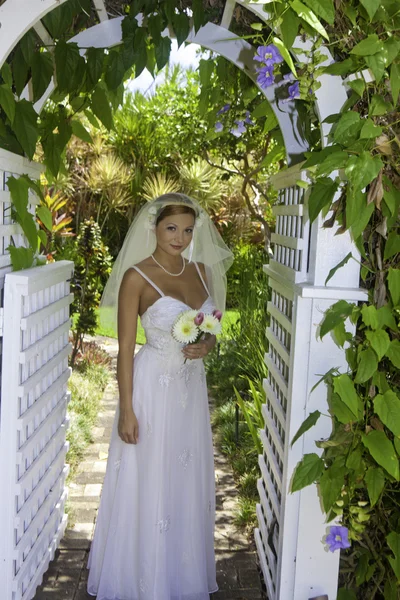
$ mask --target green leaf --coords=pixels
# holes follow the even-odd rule
[[[357,137],[362,127],[363,123],[360,119],[359,113],[352,111],[343,114],[339,121],[337,123],[334,129],[333,137],[336,142],[346,146],[354,141]]]
[[[155,47],[155,53],[157,66],[160,71],[165,65],[168,62],[171,50],[171,39],[168,37],[161,37],[160,41]]]
[[[382,78],[383,74],[385,73],[385,69],[387,64],[387,49],[383,47],[383,50],[371,56],[365,56],[364,59],[366,63],[372,71],[374,75],[377,85]]]
[[[370,500],[371,506],[372,507],[377,503],[384,487],[385,483],[385,478],[384,474],[380,468],[370,467],[367,472],[364,478],[367,486],[367,489]]]
[[[375,330],[379,327],[379,323],[377,311],[376,306],[364,304],[362,307],[362,317],[364,324],[368,327],[370,327]]]
[[[348,86],[353,90],[361,97],[363,96],[365,89],[365,80],[362,78],[357,78],[348,82]]]
[[[321,71],[325,74],[338,75],[344,76],[353,71],[355,67],[354,59],[348,58],[340,62],[336,62],[330,65],[325,66],[321,67]]]
[[[0,104],[11,123],[12,124],[14,120],[15,114],[15,101],[14,96],[11,89],[6,85],[0,85]]]
[[[274,37],[273,42],[278,49],[286,63],[289,67],[295,77],[297,77],[297,73],[291,56],[289,52],[284,44],[278,37]]]
[[[98,48],[90,47],[87,51],[86,55],[87,63],[86,70],[87,74],[87,78],[91,86],[94,87],[98,82],[101,77],[103,72],[104,58],[104,48]]]
[[[315,14],[319,16],[332,25],[334,23],[335,15],[335,10],[333,0],[305,0],[305,2],[311,9]]]
[[[377,34],[370,34],[364,39],[360,42],[351,50],[350,54],[354,54],[360,56],[367,56],[375,54],[378,52],[382,51],[383,47],[383,42],[379,38]]]
[[[92,143],[93,142],[92,138],[90,134],[80,121],[76,120],[72,120],[71,123],[73,133],[75,136],[88,143]]]
[[[345,170],[346,175],[351,182],[355,189],[361,190],[367,186],[372,180],[376,178],[383,166],[382,160],[377,156],[373,156],[368,152],[364,151],[358,156],[351,156],[348,161]]]
[[[389,234],[385,244],[384,259],[386,260],[390,258],[400,252],[400,236],[396,232],[392,231]]]
[[[352,235],[354,240],[356,240],[361,236],[365,229],[368,223],[375,208],[375,204],[372,202],[367,204],[366,198],[366,194],[361,192],[359,189],[359,193],[363,199],[363,205],[362,210],[358,213],[358,218],[352,225],[351,229]]]
[[[335,274],[338,270],[346,264],[352,257],[352,253],[350,251],[343,260],[338,263],[335,267],[330,270],[328,276],[325,281],[325,286],[326,286],[328,282]]]
[[[396,580],[392,579],[386,579],[384,587],[384,599],[387,600],[398,600],[398,588]]]
[[[381,0],[360,0],[361,4],[365,7],[366,11],[367,11],[371,21],[380,5],[381,5]]]
[[[14,55],[12,63],[13,75],[17,96],[20,96],[28,80],[28,73],[29,69],[28,65],[25,60],[22,53],[21,47],[18,45]]]
[[[357,383],[363,383],[370,379],[378,367],[378,361],[375,353],[370,347],[360,353],[360,358],[356,376],[354,381]]]
[[[390,344],[390,340],[389,336],[386,331],[379,329],[376,331],[366,331],[366,336],[377,355],[379,360],[381,360],[385,354]]]
[[[69,43],[62,41],[58,41],[55,48],[56,73],[57,83],[59,90],[67,92],[74,91],[74,84],[76,80],[76,75],[81,69],[86,67],[84,59],[80,56],[79,49],[76,43]]]
[[[27,239],[31,248],[36,251],[38,244],[38,239],[36,223],[33,217],[33,215],[27,212],[23,216],[22,218],[18,219],[19,224],[20,224]]]
[[[313,453],[311,454],[305,454],[302,459],[297,465],[294,472],[292,481],[291,492],[293,493],[313,483],[322,473],[324,469],[324,462],[317,454]]]
[[[398,583],[400,580],[400,534],[396,532],[392,531],[386,538],[388,544],[394,555],[394,558],[388,556],[388,559],[396,576]]]
[[[161,33],[164,29],[163,18],[160,13],[153,13],[148,17],[147,24],[148,30],[155,45],[159,44],[161,37]]]
[[[308,7],[298,0],[291,0],[290,3],[291,8],[297,13],[300,18],[301,18],[316,31],[322,36],[328,40],[330,39],[325,29],[317,18],[314,12],[309,9]]]
[[[344,168],[347,162],[349,156],[345,151],[340,150],[335,152],[330,153],[318,166],[316,170],[316,175],[320,176],[325,174],[329,175],[333,170]]]
[[[32,267],[33,263],[34,255],[34,251],[30,248],[20,247],[16,248],[15,246],[8,246],[7,250],[9,251],[12,265],[14,271],[25,269]]]
[[[393,110],[393,106],[388,102],[386,102],[382,96],[378,94],[374,94],[371,99],[370,104],[369,114],[372,116],[379,116],[384,115]]]
[[[7,185],[11,195],[12,202],[18,214],[22,217],[27,211],[29,196],[28,197],[29,188],[29,184],[28,180],[24,177],[16,178],[12,176],[7,179]]]
[[[385,394],[381,395],[381,393],[374,398],[374,410],[381,420],[396,436],[400,436],[400,400],[392,390],[388,390]]]
[[[91,125],[97,129],[100,129],[100,124],[91,111],[87,110],[84,110],[84,113]]]
[[[330,411],[333,416],[338,419],[339,423],[347,424],[355,421],[356,419],[353,413],[340,398],[338,394],[332,394],[330,401]]]
[[[92,111],[98,119],[102,122],[105,127],[109,130],[113,128],[113,120],[112,113],[108,98],[106,93],[104,89],[99,85],[97,85],[92,95],[92,103],[91,107]]]
[[[328,513],[336,502],[343,486],[345,482],[344,479],[347,469],[343,466],[334,462],[331,467],[325,470],[322,475],[319,482],[319,488],[321,493],[323,506],[326,513]]]
[[[15,108],[15,115],[13,125],[13,129],[18,140],[18,141],[29,158],[32,160],[36,149],[36,144],[39,136],[39,132],[37,122],[38,116],[33,107],[33,104],[24,99],[17,102]]]
[[[328,146],[320,151],[306,152],[305,155],[307,159],[302,165],[302,169],[307,169],[316,165],[321,165],[331,154],[335,154],[342,151],[339,145],[334,145],[332,146]]]
[[[394,306],[399,305],[400,301],[400,269],[396,269],[391,267],[389,269],[387,280],[388,278],[388,283],[389,289],[392,299]]]
[[[311,223],[316,219],[318,215],[325,206],[330,206],[333,200],[335,194],[338,188],[338,182],[334,181],[328,177],[320,177],[313,186],[308,201],[308,208],[310,221]]]
[[[362,441],[364,445],[369,451],[374,460],[381,466],[393,477],[398,481],[399,479],[399,460],[395,452],[393,445],[384,432],[375,430],[366,435],[362,435]]]
[[[344,300],[340,300],[333,305],[326,311],[324,319],[321,324],[320,331],[320,335],[321,339],[330,331],[342,322],[351,314],[353,309],[353,305]]]
[[[31,29],[23,36],[20,42],[21,50],[25,60],[28,65],[31,65],[34,56],[37,51],[35,48],[37,40],[37,38],[33,30]]]
[[[390,85],[392,94],[392,98],[394,106],[398,105],[397,104],[400,88],[400,65],[396,63],[391,65],[390,74]]]
[[[298,32],[300,21],[298,17],[294,11],[289,7],[288,7],[281,16],[282,20],[280,27],[281,34],[286,48],[290,49],[292,47]]]
[[[316,411],[312,412],[305,420],[293,438],[292,443],[291,441],[291,446],[307,431],[317,422],[321,414],[317,409]]]
[[[386,355],[395,367],[399,368],[400,370],[400,340],[394,340],[392,341],[391,341],[390,345],[386,353]]]
[[[197,33],[199,29],[203,26],[205,20],[205,16],[204,11],[202,0],[193,0],[192,3],[193,18],[194,24],[195,33]]]
[[[340,376],[334,377],[333,382],[334,390],[339,396],[344,403],[351,411],[355,419],[358,419],[359,398],[355,389],[353,382],[347,374],[341,374]]]
[[[49,85],[53,75],[53,62],[51,54],[48,52],[36,52],[31,62],[32,74],[33,96],[34,103],[37,101],[43,96]]]
[[[361,130],[360,135],[360,139],[369,139],[378,137],[383,132],[382,127],[376,126],[372,120],[373,119],[367,118]]]
[[[125,66],[123,57],[122,52],[115,50],[111,50],[108,56],[108,60],[107,69],[105,75],[105,80],[108,90],[116,90],[123,81],[125,73]]]
[[[176,14],[174,13],[172,17],[172,25],[178,44],[178,49],[182,44],[188,37],[190,29],[190,24],[189,17],[184,13],[180,13]]]
[[[52,214],[51,212],[47,206],[39,206],[37,209],[36,214],[48,231],[52,232],[53,226]]]
[[[0,70],[0,74],[3,79],[4,83],[10,87],[12,87],[13,83],[13,78],[11,68],[9,63],[8,62],[4,62],[2,67]]]
[[[390,211],[391,215],[397,215],[399,209],[400,203],[400,191],[395,188],[392,183],[386,175],[383,178],[384,199],[385,203]]]
[[[393,331],[397,331],[398,329],[395,319],[391,310],[387,304],[377,310],[378,324],[379,328],[387,327],[393,330]]]
[[[57,177],[60,169],[61,163],[61,156],[62,152],[59,137],[58,135],[53,133],[49,133],[46,138],[42,138],[42,144],[45,154],[45,163],[54,177]]]

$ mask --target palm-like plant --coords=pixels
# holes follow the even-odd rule
[[[150,175],[151,176],[147,177],[143,185],[142,192],[145,199],[149,201],[163,194],[177,192],[180,190],[180,186],[177,180],[169,177],[165,174],[161,172]]]
[[[221,203],[222,197],[226,191],[226,184],[221,178],[219,172],[202,159],[197,159],[186,165],[184,164],[178,167],[179,177],[182,183],[183,191],[195,199],[207,210],[217,210]]]
[[[83,177],[87,186],[92,193],[99,196],[100,198],[97,210],[97,220],[102,231],[111,211],[121,212],[133,199],[130,192],[131,172],[129,168],[121,159],[111,152],[99,156],[91,163],[90,167]]]
[[[54,242],[57,235],[62,236],[68,236],[73,235],[71,229],[67,226],[72,222],[73,218],[65,212],[65,208],[68,199],[59,192],[50,191],[48,188],[44,188],[44,193],[37,211],[37,219],[42,233],[40,236],[44,249],[44,253],[48,255],[53,251]],[[64,212],[60,212],[63,208]]]

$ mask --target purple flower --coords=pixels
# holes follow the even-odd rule
[[[277,63],[282,63],[283,59],[279,51],[275,45],[271,44],[266,46],[260,46],[257,48],[257,52],[253,59],[263,63],[268,66],[272,66]]]
[[[222,317],[222,312],[220,310],[216,309],[215,309],[212,314],[218,321],[221,321]]]
[[[347,527],[341,526],[330,526],[330,533],[326,537],[326,542],[329,546],[329,551],[333,552],[338,549],[342,549],[349,548],[351,545],[348,539],[348,531]]]
[[[257,82],[261,88],[265,88],[273,84],[274,82],[273,66],[267,66],[256,69],[257,73],[258,71]]]
[[[248,111],[246,111],[246,116],[244,120],[245,123],[252,125],[254,125],[254,123],[250,117],[250,112]]]
[[[229,104],[225,104],[216,114],[218,115],[223,114],[230,110],[231,105]]]
[[[235,122],[237,125],[237,127],[232,128],[230,131],[234,136],[239,137],[244,133],[246,132],[246,128],[243,120],[235,120]]]
[[[293,100],[300,97],[299,83],[300,82],[296,80],[293,84],[288,87],[289,97]]]
[[[217,132],[221,132],[223,129],[223,124],[220,122],[216,122],[215,127],[215,131]]]
[[[198,326],[201,325],[204,319],[204,314],[203,312],[199,312],[194,319],[194,324]]]

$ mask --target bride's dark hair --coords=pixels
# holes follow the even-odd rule
[[[159,214],[156,220],[156,226],[164,219],[168,217],[173,215],[186,214],[191,214],[196,219],[196,213],[192,207],[178,204],[171,204],[163,208]]]

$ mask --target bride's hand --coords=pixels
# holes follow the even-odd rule
[[[118,424],[118,433],[121,439],[125,442],[131,444],[136,444],[138,440],[139,430],[139,425],[135,414],[132,409],[132,411],[122,412],[120,414]]]
[[[214,345],[213,340],[210,338],[206,340],[201,340],[197,343],[191,344],[186,345],[182,350],[183,354],[186,359],[196,359],[203,358],[210,352]]]

